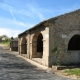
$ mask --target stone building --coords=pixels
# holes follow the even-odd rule
[[[61,49],[61,54],[59,56],[60,65],[61,64],[67,65],[72,64],[79,64],[80,62],[80,9],[69,13],[68,13],[52,18],[49,19],[42,22],[41,22],[28,30],[27,30],[22,33],[18,35],[18,40],[19,44],[18,46],[19,50],[19,54],[26,57],[27,58],[34,60],[39,63],[46,66],[51,66],[55,64],[56,62],[56,56],[55,54],[50,51],[52,51],[52,47],[56,47]]]
[[[10,41],[10,51],[18,51],[18,40],[19,39],[15,38],[12,37]]]

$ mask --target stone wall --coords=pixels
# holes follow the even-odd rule
[[[10,43],[10,50],[13,51],[18,51],[18,41],[12,40]]]
[[[41,64],[47,66],[53,66],[51,65],[55,64],[56,60],[56,56],[55,54],[51,52],[52,48],[53,47],[57,47],[61,49],[61,53],[59,57],[60,57],[59,59],[61,64],[75,64],[80,63],[80,52],[79,48],[78,50],[68,50],[68,46],[70,41],[74,35],[80,35],[80,10],[76,10],[76,11],[64,14],[65,15],[61,15],[57,17],[52,18],[48,20],[46,20],[37,25],[30,29],[24,32],[21,35],[20,34],[18,39],[19,43],[19,52],[22,56],[21,51],[22,51],[21,48],[23,38],[25,37],[27,41],[26,46],[27,44],[27,54],[24,54],[22,55],[30,59],[35,58],[36,58],[37,54],[37,41],[39,34],[42,34],[43,38],[43,56],[40,57],[42,57],[41,60]],[[77,44],[78,44],[79,47],[79,39]],[[75,40],[74,38],[73,43]],[[80,37],[79,38],[80,40]]]
[[[69,13],[56,17],[49,20],[48,23],[52,25],[49,26],[49,54],[50,52],[49,61],[50,65],[55,64],[55,59],[56,61],[54,53],[53,52],[53,55],[51,51],[52,47],[58,46],[56,47],[61,48],[61,52],[62,54],[60,56],[60,63],[63,64],[67,64],[76,63],[80,62],[80,57],[77,56],[80,56],[80,51],[79,50],[73,51],[68,50],[68,44],[71,38],[75,35],[80,35],[80,10],[79,10]]]
[[[37,44],[37,38],[38,38],[38,36],[41,33],[43,37],[43,40],[42,41],[43,41],[43,55],[41,59],[41,63],[42,65],[49,66],[49,62],[48,61],[49,61],[48,58],[49,57],[49,29],[48,26],[45,27],[44,25],[40,25],[40,26],[38,26],[37,28],[30,30],[28,33],[27,32],[18,38],[19,42],[20,45],[19,45],[19,53],[20,53],[20,55],[24,56],[30,59],[32,59],[33,60],[33,58],[38,58],[38,57],[36,57],[36,54],[38,54],[38,52],[36,52],[37,50],[36,49],[37,47],[36,44]],[[25,36],[27,40],[27,54],[24,55],[24,54],[21,54],[21,43],[22,43],[22,40]],[[40,59],[36,59],[36,60],[40,60]],[[42,54],[42,53],[41,53]],[[39,56],[39,55],[38,55]],[[37,61],[38,62],[38,61]],[[40,62],[40,61],[39,62]]]
[[[21,36],[18,38],[18,48],[19,54],[25,57],[29,58],[28,47],[28,40],[29,42],[28,38],[28,34],[25,34]],[[25,43],[26,49],[25,51],[23,46]],[[26,41],[26,43],[23,42]],[[25,53],[24,54],[24,52],[25,52]],[[22,55],[22,53],[23,53],[23,54]]]

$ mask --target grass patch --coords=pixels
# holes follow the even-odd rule
[[[8,46],[10,45],[10,41],[5,41],[7,42],[0,42],[0,44],[2,44]]]
[[[77,69],[72,69],[66,70],[63,72],[68,74],[66,75],[75,75],[79,77],[80,77],[80,69],[76,68]]]

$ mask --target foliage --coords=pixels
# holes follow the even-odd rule
[[[56,47],[53,47],[52,49],[52,53],[53,52],[58,55],[58,54],[62,53],[61,52],[60,48]]]
[[[2,36],[0,36],[0,42],[2,40]]]
[[[6,41],[6,42],[10,42],[11,39],[9,37]]]
[[[0,42],[4,40],[1,39],[5,38],[5,39],[4,43],[8,38],[8,36],[6,35],[1,35],[0,38]]]
[[[57,47],[53,47],[52,50],[53,54],[54,52],[56,56],[56,65],[60,65],[59,56],[61,52],[61,49]]]
[[[10,37],[9,39],[7,35],[1,35],[0,38],[0,44],[6,45],[9,46],[10,44],[10,39],[11,41]],[[5,38],[5,40],[1,40],[4,38]]]
[[[3,44],[9,46],[10,42],[8,41],[6,42],[0,42],[0,44]]]
[[[8,38],[7,35],[2,35],[2,37],[4,37]]]
[[[63,71],[68,74],[66,75],[76,75],[80,77],[80,69],[76,68],[77,69],[71,69]]]

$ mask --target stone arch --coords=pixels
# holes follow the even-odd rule
[[[35,33],[32,40],[32,58],[42,58],[43,54],[43,37],[42,33],[38,32],[39,33]]]
[[[68,44],[68,50],[80,50],[80,35],[74,35],[70,40]]]
[[[66,41],[65,39],[67,48],[68,51],[68,46],[71,39],[74,35],[80,35],[80,31],[72,31],[67,37]]]
[[[25,37],[23,39],[22,37],[21,46],[21,54],[27,54],[27,41]]]

